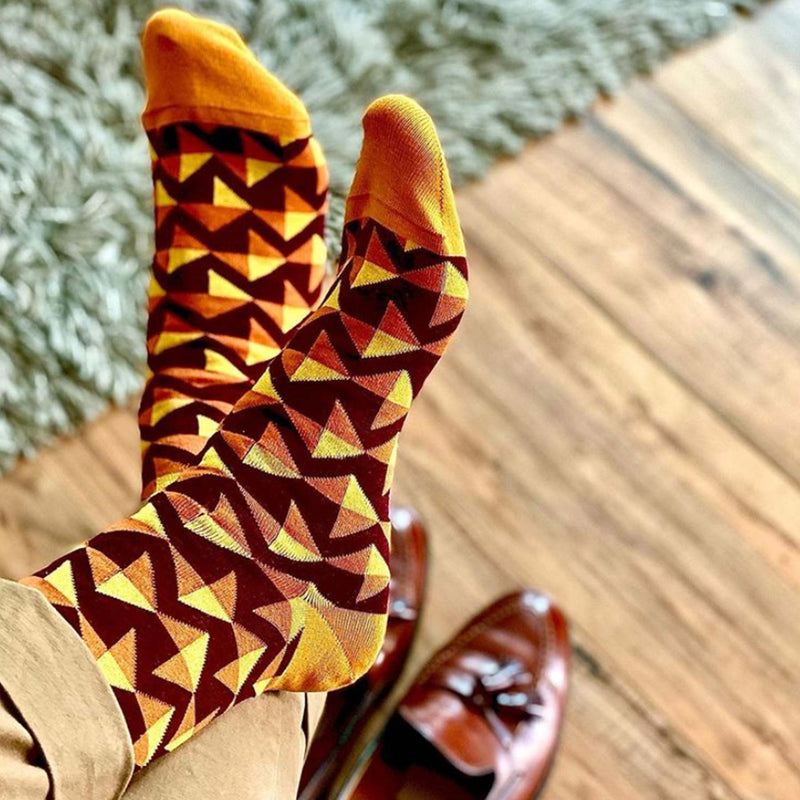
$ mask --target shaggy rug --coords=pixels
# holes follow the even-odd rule
[[[159,4],[150,0],[5,0],[0,3],[0,443],[0,470],[102,411],[111,402],[123,402],[141,389],[144,348],[144,292],[151,251],[150,190],[146,141],[137,120],[143,101],[138,35],[146,17]],[[436,120],[456,181],[479,177],[498,155],[515,153],[525,140],[554,131],[565,119],[583,114],[600,94],[612,94],[633,74],[645,72],[674,51],[713,34],[760,0],[358,0],[194,0],[177,4],[217,18],[239,29],[265,64],[300,94],[311,111],[316,134],[330,159],[333,191],[331,230],[336,230],[360,141],[360,114],[370,99],[390,91],[414,95]]]

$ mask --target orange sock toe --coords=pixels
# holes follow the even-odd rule
[[[146,130],[180,122],[192,122],[237,127],[267,133],[291,140],[309,136],[311,131],[308,115],[301,101],[257,61],[238,34],[229,27],[210,20],[201,19],[179,9],[165,9],[154,14],[146,25],[142,41],[145,69],[148,79],[148,102],[142,117]]]
[[[463,256],[465,251],[446,161],[431,117],[413,100],[403,95],[389,95],[374,101],[363,116],[364,144],[346,206],[346,222],[367,216],[408,239],[442,255]]]

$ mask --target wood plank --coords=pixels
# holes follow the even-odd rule
[[[800,317],[794,297],[800,292],[800,260],[795,252],[785,256],[754,245],[743,235],[660,173],[604,132],[602,126],[589,124],[568,130],[539,146],[535,158],[521,159],[521,170],[499,170],[484,196],[488,205],[501,203],[518,211],[504,220],[527,245],[566,274],[601,309],[620,323],[689,387],[796,480],[800,479],[800,406],[785,400],[800,394]]]
[[[17,579],[44,565],[77,543],[90,537],[136,507],[140,485],[138,431],[135,414],[129,409],[115,409],[85,429],[81,435],[65,438],[33,459],[22,462],[0,481],[0,577]]]
[[[675,60],[657,74],[655,84],[699,127],[711,133],[742,163],[752,167],[796,200],[800,199],[800,172],[796,168],[797,154],[800,149],[800,127],[797,122],[800,94],[800,4],[795,0],[776,0],[768,9],[740,27],[734,34],[697,50],[687,58]]]

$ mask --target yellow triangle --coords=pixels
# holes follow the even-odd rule
[[[174,682],[193,692],[197,689],[204,665],[210,639],[210,634],[204,632],[193,642],[187,645],[177,654],[154,670],[155,675],[169,681]],[[186,670],[186,674],[189,678],[189,685],[187,686],[169,676],[171,665],[176,662],[182,662]]]
[[[238,195],[221,179],[215,175],[213,189],[213,205],[223,207],[231,208],[250,209],[251,205]]]
[[[192,682],[192,686],[193,690],[197,688],[204,664],[206,655],[210,640],[210,635],[204,632],[197,640],[183,648],[181,652],[185,660]]]
[[[385,399],[389,400],[407,409],[410,408],[413,400],[413,388],[411,382],[409,373],[403,370],[398,377],[392,389]]]
[[[134,746],[135,761],[138,766],[144,766],[150,761],[167,731],[171,719],[175,712],[175,707],[170,707],[152,726],[151,725]],[[144,745],[144,752],[142,752],[142,745]]]
[[[309,315],[309,311],[308,307],[300,307],[288,305],[284,305],[281,310],[281,328],[282,332],[286,333],[292,330]]]
[[[266,646],[247,653],[225,667],[215,673],[215,677],[227,687],[229,688],[234,695],[238,694],[258,661],[266,651]]]
[[[198,535],[224,548],[232,551],[244,556],[249,556],[250,552],[246,549],[235,539],[209,514],[203,513],[197,517],[184,523],[184,526]]]
[[[221,459],[216,448],[211,447],[204,454],[200,462],[200,466],[217,470],[231,477],[230,471]]]
[[[148,286],[148,298],[152,299],[164,296],[166,292],[160,285],[156,279],[155,275],[151,274]]]
[[[365,574],[370,576],[384,578],[388,580],[390,577],[390,570],[385,560],[375,546],[371,544],[369,558],[365,570]]]
[[[203,334],[199,332],[163,332],[157,339],[153,350],[155,354],[159,354],[166,350],[200,338]]]
[[[150,424],[155,425],[163,418],[174,411],[184,407],[194,402],[192,399],[183,397],[171,397],[154,403],[150,410]]]
[[[240,370],[226,357],[217,351],[209,349],[205,349],[205,371],[210,372],[227,375],[235,378],[239,380],[247,380],[247,376]]]
[[[400,354],[412,351],[418,349],[416,345],[406,342],[388,334],[381,330],[376,330],[363,354],[365,358]]]
[[[149,502],[144,504],[141,508],[131,515],[131,518],[142,522],[149,527],[162,536],[166,535],[162,522],[155,507],[152,503]]]
[[[298,368],[291,376],[290,381],[318,381],[343,380],[348,377],[307,356],[306,356]]]
[[[170,206],[178,205],[175,199],[171,197],[160,180],[157,180],[155,186],[155,204],[157,207]]]
[[[286,465],[258,443],[256,442],[250,449],[243,460],[244,464],[254,467],[266,473],[288,478],[299,478],[301,475]]]
[[[211,616],[222,620],[230,622],[231,619],[228,613],[217,598],[209,586],[202,586],[202,587],[180,597],[180,601],[187,605]]]
[[[101,655],[96,663],[101,670],[106,680],[112,686],[127,691],[135,691],[134,687],[130,682],[110,650]]]
[[[318,215],[316,211],[303,212],[295,211],[289,211],[285,213],[283,220],[283,238],[287,241],[291,239],[303,230],[316,219]]]
[[[97,587],[97,591],[102,594],[112,597],[121,601],[149,611],[155,611],[149,601],[123,572],[119,572],[112,576]]]
[[[179,179],[180,183],[184,181],[199,169],[212,157],[212,153],[208,152],[206,153],[187,153],[180,156]]]
[[[399,434],[394,437],[394,444],[389,461],[387,465],[386,474],[383,489],[384,496],[390,489],[393,481],[397,458]]]
[[[312,454],[313,458],[343,458],[357,456],[365,452],[360,448],[349,443],[327,429],[325,429],[320,437],[316,447]]]
[[[463,275],[449,262],[447,261],[445,279],[442,294],[460,299],[467,300],[469,295],[468,284]]]
[[[251,158],[246,158],[246,181],[248,188],[252,186],[265,178],[277,169],[282,166],[282,162],[274,162]]]
[[[305,623],[309,608],[308,604],[303,597],[289,598],[289,603],[291,614],[291,620],[288,641],[293,641],[297,635],[302,629]]]
[[[71,562],[66,560],[55,570],[43,579],[69,600],[73,607],[78,605]]]
[[[327,259],[327,247],[323,238],[318,234],[314,234],[311,239],[312,248],[311,249],[310,264],[324,264]]]
[[[251,295],[248,294],[215,271],[211,269],[208,274],[208,294],[215,297],[222,297],[249,301],[253,299]]]
[[[254,693],[257,696],[261,695],[270,685],[281,662],[285,651],[285,647],[279,651],[273,659],[261,673],[253,685]]]
[[[248,254],[247,259],[248,276],[251,281],[257,280],[273,272],[284,265],[287,260],[283,257],[277,257],[252,254]]]
[[[210,437],[214,433],[218,430],[219,424],[218,422],[204,415],[197,415],[198,429],[198,434],[206,438]]]
[[[263,362],[274,357],[280,352],[280,348],[272,345],[263,344],[250,340],[245,358],[246,365],[251,366],[254,364]]]
[[[366,496],[356,477],[351,474],[342,502],[343,507],[371,520],[378,521],[378,517],[372,505]]]
[[[357,274],[351,285],[355,287],[374,284],[394,279],[396,275],[381,267],[368,261],[364,261],[361,268]]]
[[[325,307],[340,310],[339,298],[341,285],[338,281],[322,305]]]
[[[168,259],[167,272],[171,273],[188,263],[195,261],[207,255],[210,251],[206,249],[190,248],[176,248],[168,249]]]
[[[267,369],[252,387],[252,391],[265,397],[282,403],[282,399],[279,395],[274,387],[269,369]]]
[[[291,536],[285,529],[281,529],[278,535],[269,546],[269,549],[281,556],[295,561],[306,562],[318,562],[323,560],[321,556],[314,553]]]

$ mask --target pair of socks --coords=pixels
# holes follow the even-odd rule
[[[467,266],[447,168],[432,122],[416,102],[401,96],[382,97],[364,113],[364,142],[347,202],[338,277],[319,306],[325,258],[323,231],[327,178],[324,160],[301,102],[258,64],[234,30],[170,9],[150,18],[143,41],[149,96],[144,119],[153,154],[156,249],[149,292],[148,375],[141,407],[144,503],[138,511],[25,580],[48,599],[86,644],[111,687],[125,718],[138,768],[176,748],[236,703],[268,690],[327,691],[352,683],[369,669],[380,648],[386,625],[389,582],[389,497],[399,437],[408,410],[451,339],[467,302]]]

